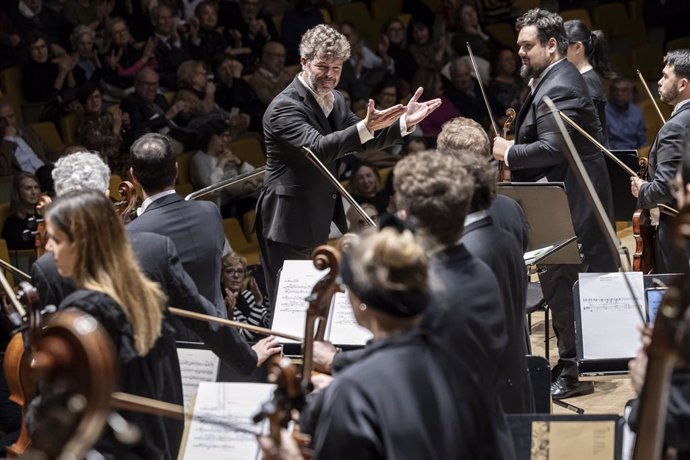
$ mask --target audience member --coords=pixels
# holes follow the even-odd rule
[[[405,25],[399,18],[395,18],[383,26],[382,33],[387,37],[388,43],[388,55],[392,58],[395,63],[395,73],[399,80],[407,84],[408,88],[406,92],[409,91],[409,84],[417,68],[417,64],[415,60],[408,49],[407,36]]]
[[[38,175],[41,168],[47,165],[58,157],[58,152],[53,150],[29,127],[19,128],[14,109],[8,101],[0,101],[0,132],[2,136],[0,143],[0,176],[8,176],[22,171]]]
[[[457,12],[458,17],[457,24],[459,25],[458,29],[453,35],[451,43],[452,50],[459,56],[463,56],[468,54],[467,44],[469,43],[476,58],[483,59],[489,65],[492,61],[492,44],[489,36],[481,30],[479,19],[475,6],[470,3],[463,3],[458,7]]]
[[[266,108],[248,82],[241,77],[243,65],[233,57],[224,55],[217,64],[215,70],[216,91],[215,96],[215,103],[230,114],[231,128],[236,118],[249,118],[249,131],[257,133],[262,132],[262,119]],[[234,136],[238,138],[241,134],[239,129],[235,129]],[[238,128],[243,125],[236,123]]]
[[[27,223],[29,218],[34,217],[36,213],[36,207],[40,193],[40,188],[38,180],[33,174],[21,172],[17,174],[13,177],[10,201],[10,212],[2,229],[2,237],[7,243],[8,250],[34,249],[35,245],[35,238],[23,238],[23,232],[30,229]]]
[[[111,172],[127,178],[128,156],[124,154],[122,149],[123,139],[123,132],[129,128],[129,116],[123,113],[118,105],[111,106],[108,110],[104,110],[102,102],[102,92],[96,84],[90,83],[79,89],[78,99],[84,109],[77,128],[77,142],[91,151],[98,153],[104,161],[109,165]]]
[[[472,75],[472,69],[466,58],[457,58],[450,63],[450,73],[451,79],[446,85],[444,91],[445,96],[449,99],[458,110],[463,117],[470,118],[478,122],[483,126],[487,127],[491,124],[488,118],[488,114],[479,88]]]
[[[216,119],[228,120],[229,114],[219,107],[215,102],[216,85],[209,79],[207,70],[201,61],[191,60],[185,62],[178,68],[177,79],[178,91],[175,96],[174,102],[184,102],[186,106],[185,110],[180,113],[176,119],[177,122],[191,130],[197,130],[202,128],[210,121]]]
[[[106,50],[102,58],[105,74],[105,80],[109,86],[108,91],[112,96],[121,99],[124,95],[124,91],[132,86],[134,76],[145,66],[156,67],[154,54],[157,42],[152,38],[148,39],[142,50],[137,49],[126,22],[123,18],[112,18],[106,29]]]
[[[192,145],[195,141],[195,137],[177,127],[172,120],[187,108],[187,104],[183,101],[179,101],[170,106],[164,96],[158,93],[159,85],[159,75],[149,67],[145,67],[136,74],[134,81],[134,92],[123,99],[120,104],[123,112],[129,115],[131,129],[126,133],[125,142],[126,147],[130,145],[143,134],[154,132],[169,134],[174,138],[184,144]],[[179,146],[174,149],[179,152],[183,151],[185,147]]]
[[[387,109],[399,103],[399,98],[396,84],[394,80],[390,79],[385,79],[378,83],[372,90],[372,97],[374,100],[376,109],[381,110]]]
[[[295,65],[299,64],[299,43],[302,36],[306,31],[315,26],[325,22],[320,8],[315,5],[316,0],[297,0],[293,8],[285,11],[281,23],[281,29],[282,41],[285,46],[286,52],[286,61],[288,65]]]
[[[346,213],[346,217],[349,225],[348,232],[353,233],[360,233],[369,228],[370,226],[354,206],[351,206]],[[369,203],[362,203],[360,206],[369,218],[378,226],[380,216],[378,211],[374,205]]]
[[[19,65],[23,62],[20,30],[14,25],[8,15],[6,11],[0,11],[0,30],[3,32],[0,35],[0,70]]]
[[[196,59],[203,61],[206,65],[211,66],[216,57],[223,54],[227,54],[236,56],[245,55],[251,52],[247,47],[242,47],[240,42],[229,40],[217,30],[218,26],[218,4],[210,0],[206,0],[199,3],[195,9],[195,16],[189,20],[189,36],[192,47],[192,53]]]
[[[505,119],[505,113],[508,108],[513,108],[517,112],[520,106],[521,94],[524,87],[524,83],[517,73],[518,65],[517,66],[518,58],[513,50],[509,48],[504,48],[499,51],[492,67],[493,76],[487,89],[487,96],[497,122],[502,126]]]
[[[77,61],[75,57],[68,55],[57,58],[51,55],[50,44],[47,36],[36,31],[27,37],[26,44],[28,48],[27,60],[22,70],[22,84],[24,96],[27,102],[37,103],[42,102],[53,102],[59,106],[58,100],[61,100],[67,89],[74,88],[75,84],[72,71]]]
[[[614,150],[627,149],[638,149],[646,144],[646,131],[643,114],[639,107],[633,101],[636,87],[632,80],[625,78],[615,78],[611,83],[609,90],[609,103],[605,106],[606,113],[609,147]]]
[[[64,18],[71,27],[86,26],[95,31],[101,29],[106,19],[111,12],[114,5],[114,0],[66,0],[60,12]]]
[[[232,139],[229,127],[225,121],[217,119],[209,122],[203,129],[202,144],[204,148],[195,153],[191,160],[190,167],[190,177],[195,189],[200,189],[219,182],[255,170],[253,166],[235,156],[229,147],[229,143]],[[263,181],[259,178],[242,183],[234,187],[227,188],[217,193],[222,216],[231,215],[240,217],[255,206],[257,196],[255,192],[250,198],[245,195],[258,191]]]
[[[395,64],[388,54],[389,43],[386,35],[382,36],[377,45],[377,52],[372,51],[363,41],[356,26],[351,23],[345,22],[340,25],[340,32],[347,38],[350,45],[351,53],[349,60],[354,69],[356,78],[360,80],[367,87],[368,92],[383,79],[388,76],[393,76],[395,72]]]
[[[285,67],[286,55],[286,51],[284,46],[280,42],[270,41],[264,45],[258,69],[253,73],[247,77],[247,81],[262,103],[266,106],[290,83],[299,71],[299,66]]]
[[[9,9],[8,15],[15,28],[22,36],[22,42],[33,32],[40,32],[49,37],[49,41],[55,43],[66,43],[70,29],[68,24],[56,10],[50,7],[44,7],[42,0],[21,0],[16,5]]]
[[[176,26],[177,17],[173,15],[173,11],[171,7],[164,3],[160,3],[152,8],[150,12],[151,22],[153,26],[153,35],[158,41],[154,54],[161,85],[168,90],[176,90],[176,73],[177,69],[183,62],[192,58],[188,42],[184,37],[180,35]]]
[[[102,66],[95,45],[96,34],[89,26],[80,25],[75,28],[70,37],[70,41],[74,52],[76,52],[77,60],[73,69],[72,73],[76,87],[80,87],[87,82],[91,82],[100,83],[103,77]]]
[[[447,36],[443,34],[437,37],[433,36],[432,30],[429,28],[428,24],[422,21],[413,19],[408,29],[408,49],[418,67],[427,67],[439,70],[445,64],[447,56],[448,40]]]
[[[261,11],[262,5],[261,0],[240,0],[237,12],[225,18],[225,36],[238,43],[238,47],[247,47],[251,49],[251,54],[242,56],[241,60],[246,68],[253,68],[255,64],[259,59],[261,55],[261,51],[265,43],[272,40],[280,41],[280,36],[273,22],[272,18]]]
[[[222,272],[221,281],[228,318],[238,322],[260,327],[270,328],[271,322],[271,311],[268,301],[259,288],[257,281],[247,270],[247,260],[242,256],[235,253],[230,253],[222,257]],[[264,336],[244,329],[239,329],[240,334],[247,342],[255,342]],[[247,287],[244,287],[246,281]]]
[[[441,107],[432,113],[419,124],[419,127],[426,138],[434,138],[440,133],[442,125],[449,120],[460,115],[457,103],[444,94],[442,78],[438,71],[431,68],[420,67],[417,71],[412,81],[412,87],[423,87],[424,91],[422,97],[423,100],[428,100],[439,97],[442,101]]]
[[[362,160],[353,170],[349,183],[349,191],[355,200],[360,204],[367,203],[374,205],[379,214],[387,212],[390,196],[387,190],[382,187],[380,175],[378,168],[373,164]]]

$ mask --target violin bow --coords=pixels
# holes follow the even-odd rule
[[[174,307],[169,307],[168,310],[174,315],[182,317],[219,324],[225,326],[243,329],[256,333],[266,335],[271,335],[284,338],[295,341],[300,342],[304,340],[303,338],[286,333],[275,331],[270,329],[234,321],[194,312]]]
[[[19,278],[25,281],[31,281],[31,276],[7,262],[0,258],[0,267],[9,271],[15,275]]]
[[[667,122],[666,121],[655,99],[652,94],[650,89],[647,84],[640,70],[636,68],[636,72],[642,84],[646,91],[656,110],[663,124]]]
[[[621,271],[628,272],[631,270],[627,257],[620,257],[625,254],[621,246],[616,244],[617,238],[615,231],[611,223],[606,216],[606,213],[600,199],[596,192],[589,176],[566,128],[561,118],[565,115],[559,110],[548,96],[544,96],[543,100],[550,110],[563,137],[567,148],[565,149],[571,167],[576,174],[578,180],[585,191],[590,204],[594,209],[597,222],[603,233],[607,236],[606,241],[611,255]],[[634,292],[627,276],[622,276],[634,302],[643,324],[646,325],[646,320],[644,312]]]
[[[307,159],[314,164],[331,183],[341,195],[357,212],[364,221],[370,226],[376,228],[377,226],[371,218],[366,213],[362,208],[347,191],[337,179],[331,173],[314,153],[307,147],[303,145],[302,149]]]
[[[588,140],[603,152],[621,168],[632,177],[637,177],[637,173],[630,168],[599,142],[589,134],[575,122],[561,111],[555,109],[559,116]],[[678,214],[678,210],[670,206],[663,204],[658,204],[658,207],[663,208],[672,213]]]
[[[472,66],[474,70],[485,105],[496,137],[500,137],[494,117],[482,82],[481,76],[478,69],[472,49],[468,41],[466,44]]]
[[[262,166],[253,170],[231,178],[226,179],[186,195],[185,200],[194,200],[198,198],[234,185],[250,180],[263,174],[266,168],[265,166]]]

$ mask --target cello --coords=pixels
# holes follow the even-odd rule
[[[633,270],[648,273],[654,271],[655,267],[654,242],[655,232],[652,223],[649,209],[636,209],[632,217],[633,234],[635,243],[635,251],[633,255]],[[639,158],[639,168],[638,177],[644,179],[646,176],[648,160],[645,158]]]

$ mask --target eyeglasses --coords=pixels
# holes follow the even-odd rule
[[[226,269],[222,271],[230,276],[241,276],[239,277],[245,276],[247,270],[243,269]]]

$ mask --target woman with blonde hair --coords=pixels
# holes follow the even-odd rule
[[[80,191],[66,193],[52,203],[46,215],[48,238],[46,249],[53,253],[58,272],[63,278],[72,278],[79,289],[61,301],[60,309],[71,307],[80,309],[97,319],[110,336],[117,352],[120,369],[118,387],[125,392],[177,404],[183,403],[180,374],[172,328],[165,319],[166,298],[157,284],[147,279],[136,262],[122,223],[104,193],[96,191]],[[95,448],[102,454],[120,458],[176,458],[183,427],[182,422],[163,419],[158,416],[124,412],[123,416],[138,426],[142,433],[139,443],[133,446],[123,446],[116,441],[110,430],[105,430]]]

